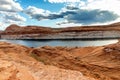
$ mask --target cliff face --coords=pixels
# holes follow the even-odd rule
[[[91,39],[95,38],[93,39],[97,38],[95,39],[100,38],[120,38],[120,26],[119,28],[120,24],[118,23],[116,23],[114,24],[101,26],[97,25],[99,26],[87,26],[75,27],[59,28],[51,28],[47,27],[35,26],[26,26],[22,27],[15,25],[11,25],[7,28],[6,29],[6,30],[1,33],[0,34],[1,34],[1,38],[4,39],[87,39],[91,38]]]
[[[93,39],[112,39],[117,38],[115,39],[120,38],[120,31],[88,31],[86,32],[69,32],[55,33],[46,34],[40,33],[34,34],[36,33],[32,34],[20,34],[8,35],[10,34],[5,35],[1,35],[1,38],[4,39],[39,39],[43,40],[41,39],[46,40],[44,39],[48,40],[46,39],[51,40],[56,40],[57,39],[62,40],[69,39],[67,40],[72,39],[88,39],[86,40]]]
[[[4,42],[0,42],[0,80],[120,80],[120,43],[113,44],[105,46],[93,47],[53,47],[47,46],[35,48],[29,48],[24,46],[12,44]]]

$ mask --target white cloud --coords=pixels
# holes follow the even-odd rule
[[[15,2],[17,1],[11,0],[0,0],[0,11],[12,12],[16,12],[21,11],[23,10],[19,3]]]
[[[35,6],[29,6],[26,10],[22,11],[30,16],[30,18],[31,18],[39,20],[48,19],[47,17],[51,14],[51,12],[47,10],[42,9],[34,7]]]
[[[43,1],[47,1],[51,3],[73,3],[80,2],[80,0],[45,0]]]
[[[21,4],[16,1],[18,0],[0,0],[0,29],[5,29],[8,25],[13,24],[20,24],[26,21],[27,20],[18,13],[19,11],[20,13],[23,9],[21,5],[19,5]]]
[[[7,14],[3,16],[5,17],[2,18],[4,18],[4,22],[9,23],[16,23],[25,22],[27,20],[25,18],[16,13],[5,13]]]
[[[88,2],[93,2],[95,0],[88,0]]]
[[[17,13],[5,12],[0,12],[0,29],[4,30],[8,25],[13,24],[24,24],[24,23],[26,20],[27,19],[21,16]]]
[[[32,13],[32,15],[38,14],[42,15],[46,15],[46,16],[50,14],[51,12],[47,10],[42,9],[34,7],[35,6],[29,6],[26,11],[28,14]]]
[[[113,12],[105,10],[93,9],[88,10],[90,9],[82,9],[74,5],[69,5],[63,8],[57,13],[53,13],[49,11],[38,8],[31,6],[29,6],[26,10],[22,11],[27,14],[33,19],[35,19],[39,21],[47,19],[51,20],[56,19],[63,19],[68,21],[66,22],[57,23],[59,24],[57,25],[64,24],[73,23],[85,25],[91,24],[102,23],[110,22],[116,20],[118,17],[118,15],[113,13]]]
[[[73,23],[69,23],[61,24],[60,22],[60,25],[56,25],[56,27],[64,27],[62,28],[66,27],[70,27],[77,26],[83,26],[81,24]],[[59,23],[59,22],[58,21],[58,23]]]
[[[113,11],[115,13],[120,15],[120,0],[88,0],[88,3],[87,3],[80,8],[85,9],[97,9],[104,10]]]

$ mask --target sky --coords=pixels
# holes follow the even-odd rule
[[[120,22],[120,0],[0,0],[0,30],[3,30],[8,26],[12,24],[15,24],[23,26],[30,25],[34,25],[41,26],[58,28],[61,27],[73,26],[92,25],[101,25],[108,24],[116,22]]]

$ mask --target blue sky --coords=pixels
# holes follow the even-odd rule
[[[120,5],[120,0],[0,0],[0,29],[2,30],[6,28],[8,26],[12,24],[16,24],[24,26],[25,25],[33,25],[49,27],[54,27],[59,28],[57,27],[75,26],[88,25],[109,24],[115,22],[119,22],[120,20],[119,15],[120,17],[120,11],[119,9]]]

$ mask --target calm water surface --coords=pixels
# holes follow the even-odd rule
[[[79,47],[94,46],[99,46],[115,43],[119,41],[116,39],[112,39],[110,40],[49,40],[45,41],[35,40],[0,40],[0,41],[4,41],[12,43],[24,45],[29,47],[33,47],[46,46],[46,45],[51,46],[66,46],[73,47],[78,46]]]

